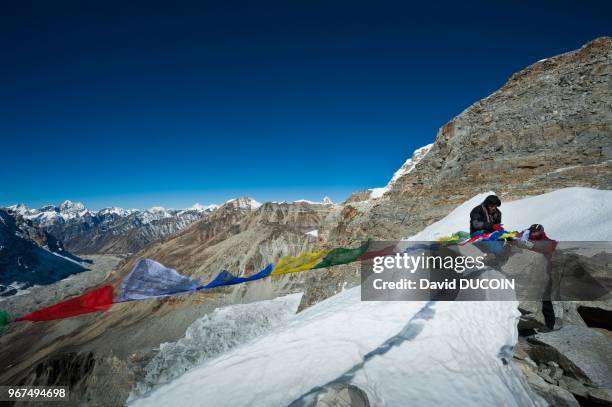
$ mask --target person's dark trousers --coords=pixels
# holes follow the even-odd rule
[[[554,309],[552,301],[548,300],[544,300],[543,302],[542,300],[542,311],[544,318],[546,327],[550,329],[551,330],[553,330],[555,325],[555,316]]]
[[[555,324],[555,316],[553,304],[551,300],[552,292],[552,255],[546,255],[547,263],[547,268],[548,282],[543,296],[542,307],[542,311],[546,327],[553,331]]]

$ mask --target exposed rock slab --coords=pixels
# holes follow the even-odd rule
[[[538,346],[534,346],[531,356],[537,361],[554,360],[566,371],[578,377],[583,378],[594,385],[604,387],[612,391],[612,343],[606,336],[588,328],[569,325],[559,330],[546,333],[540,333],[527,339],[530,343]]]
[[[315,407],[369,407],[370,405],[366,394],[364,391],[353,385],[336,385],[331,389],[316,403]]]
[[[534,391],[548,402],[551,406],[562,407],[578,407],[580,405],[571,392],[562,387],[550,384],[537,374],[529,364],[522,360],[514,360],[514,364],[520,369],[523,374],[523,376],[529,385]]]

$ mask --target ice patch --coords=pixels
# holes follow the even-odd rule
[[[370,191],[370,196],[368,196],[372,199],[376,199],[382,197],[389,189],[389,187],[380,187],[376,188],[372,188]]]
[[[133,400],[148,393],[152,390],[177,378],[196,366],[203,364],[208,360],[232,349],[270,331],[276,326],[290,318],[296,313],[302,294],[293,294],[275,299],[253,303],[234,305],[220,308],[192,323],[186,332],[184,337],[175,342],[161,344],[159,351],[148,364],[145,369],[146,373],[143,380],[137,384],[128,401]]]
[[[314,230],[312,230],[308,232],[306,232],[306,234],[312,236],[316,238],[317,236],[318,238],[318,230],[316,229]]]

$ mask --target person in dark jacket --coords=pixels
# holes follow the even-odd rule
[[[497,230],[501,230],[502,215],[498,208],[501,206],[501,201],[496,195],[489,195],[483,202],[483,203],[474,208],[470,213],[470,233],[473,237],[477,232],[486,233],[490,233]]]

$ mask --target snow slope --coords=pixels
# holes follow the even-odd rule
[[[306,402],[322,388],[335,383],[349,381],[365,390],[372,405],[402,406],[408,400],[415,405],[534,405],[528,389],[520,380],[513,366],[502,362],[509,359],[517,338],[516,323],[519,314],[515,302],[496,302],[486,303],[360,302],[360,291],[357,287],[339,294],[308,309],[272,332],[251,343],[237,348],[189,372],[146,397],[132,402],[133,406],[197,405],[204,399],[207,405],[230,406],[286,406],[297,400]]]
[[[571,187],[540,195],[509,202],[503,202],[501,207],[503,224],[506,230],[524,230],[532,224],[538,223],[543,225],[548,236],[554,239],[562,241],[597,241],[612,240],[612,191],[578,187]],[[462,204],[441,220],[429,226],[419,233],[408,239],[415,241],[425,241],[436,240],[439,236],[449,235],[460,230],[469,231],[469,214],[472,209],[483,201],[487,195],[494,194],[494,192],[488,192],[476,196]]]
[[[131,401],[133,406],[200,405],[204,399],[207,405],[230,406],[307,406],[333,384],[350,383],[365,391],[372,406],[424,405],[429,406],[521,406],[544,405],[544,401],[532,392],[510,360],[518,336],[516,327],[519,315],[516,302],[361,302],[360,287],[355,287],[326,300],[294,316],[267,334],[204,363],[143,398]],[[611,239],[612,192],[580,188],[568,188],[546,194],[502,204],[507,229],[522,229],[533,223],[543,223],[552,237],[569,240]],[[469,211],[489,193],[475,197],[460,206],[446,217],[409,239],[424,240],[466,229]]]

